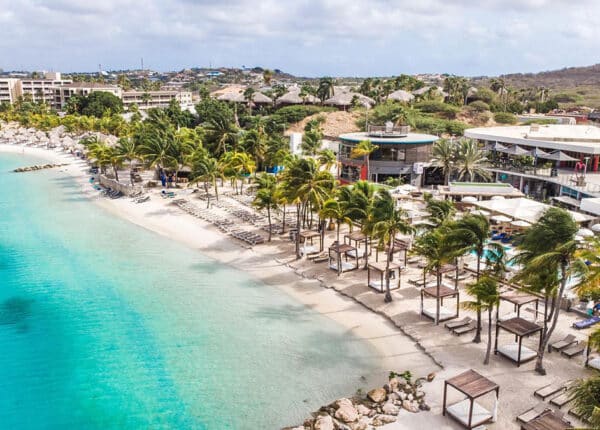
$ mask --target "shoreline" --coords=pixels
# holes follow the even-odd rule
[[[232,238],[217,230],[215,226],[185,213],[159,196],[160,188],[151,191],[151,200],[139,205],[126,198],[113,200],[101,197],[88,185],[87,162],[76,158],[67,152],[48,149],[6,144],[0,144],[0,153],[9,153],[38,157],[53,163],[69,163],[57,169],[73,178],[80,186],[82,194],[113,215],[182,244],[221,264],[225,264],[243,272],[265,284],[279,289],[299,303],[327,317],[348,330],[354,337],[369,344],[377,352],[378,368],[398,371],[409,370],[418,376],[440,371],[442,367],[436,359],[389,317],[368,307],[360,301],[329,285],[322,279],[307,277],[293,266],[286,258],[281,258],[280,242],[276,241],[249,248],[240,244]],[[371,375],[380,384],[387,382],[387,372],[378,372],[382,375]],[[198,200],[193,202],[200,207],[204,202]],[[178,194],[183,190],[177,189]],[[30,172],[21,174],[34,174]]]

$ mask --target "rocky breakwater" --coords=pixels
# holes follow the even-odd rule
[[[412,413],[431,410],[425,400],[425,393],[422,389],[422,384],[426,381],[431,382],[436,375],[431,374],[424,378],[418,378],[413,382],[410,372],[396,373],[391,371],[388,383],[382,387],[371,390],[364,396],[359,393],[354,397],[339,399],[328,405],[322,407],[317,411],[300,426],[283,428],[283,430],[372,430],[377,427],[394,422],[398,419],[398,415],[402,409]]]
[[[62,164],[54,164],[36,165],[24,167],[17,168],[12,171],[18,173],[24,172],[28,172],[46,169],[59,167],[66,166],[67,162]]]

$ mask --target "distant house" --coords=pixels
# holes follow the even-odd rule
[[[206,73],[206,76],[211,77],[217,77],[223,75],[223,73],[219,71],[211,71]]]

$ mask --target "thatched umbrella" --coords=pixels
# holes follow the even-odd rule
[[[391,93],[387,98],[390,100],[393,100],[407,103],[412,101],[413,99],[414,101],[415,96],[409,92],[400,89]]]
[[[372,99],[362,94],[348,91],[347,92],[343,92],[339,91],[341,92],[336,92],[334,96],[324,101],[324,105],[340,107],[344,108],[352,105],[352,101],[353,101],[355,97],[358,98],[359,103],[365,106],[371,107],[375,105],[375,101]]]
[[[218,100],[237,103],[246,103],[247,101],[244,96],[243,92],[229,92],[222,95],[216,98]],[[272,99],[263,94],[259,92],[254,92],[252,98],[252,102],[255,104],[270,104],[273,102]]]
[[[300,96],[301,89],[296,87],[290,89],[287,93],[283,95],[276,100],[276,105],[288,105],[311,104],[315,104],[319,102],[318,98],[310,94],[305,96],[304,98]]]

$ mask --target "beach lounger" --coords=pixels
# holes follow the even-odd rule
[[[570,359],[578,355],[583,354],[586,348],[586,343],[582,342],[568,348],[561,350],[561,354],[564,355]]]
[[[327,254],[324,254],[317,257],[312,260],[315,263],[320,263],[328,261],[329,257]]]
[[[566,384],[561,382],[562,383],[556,383],[545,386],[539,389],[534,392],[534,396],[541,398],[543,400],[555,394],[566,390]]]
[[[579,342],[575,337],[574,335],[570,334],[566,336],[561,340],[557,341],[550,344],[550,351],[560,351],[569,347]]]
[[[520,414],[520,415],[516,417],[517,421],[524,424],[532,420],[551,408],[549,408],[547,404],[543,403],[538,403],[537,405]]]
[[[555,397],[550,400],[550,404],[554,405],[560,409],[561,408],[572,400],[571,395],[570,393],[565,392]]]
[[[592,326],[600,322],[600,317],[596,316],[590,318],[573,323],[573,328],[578,329],[584,329]]]
[[[472,321],[468,325],[459,327],[455,329],[452,330],[453,333],[458,336],[468,333],[475,330],[476,328],[476,322]]]
[[[472,322],[472,320],[470,317],[466,317],[461,320],[457,321],[451,321],[445,324],[445,327],[451,330],[453,330],[457,328],[465,326]]]

